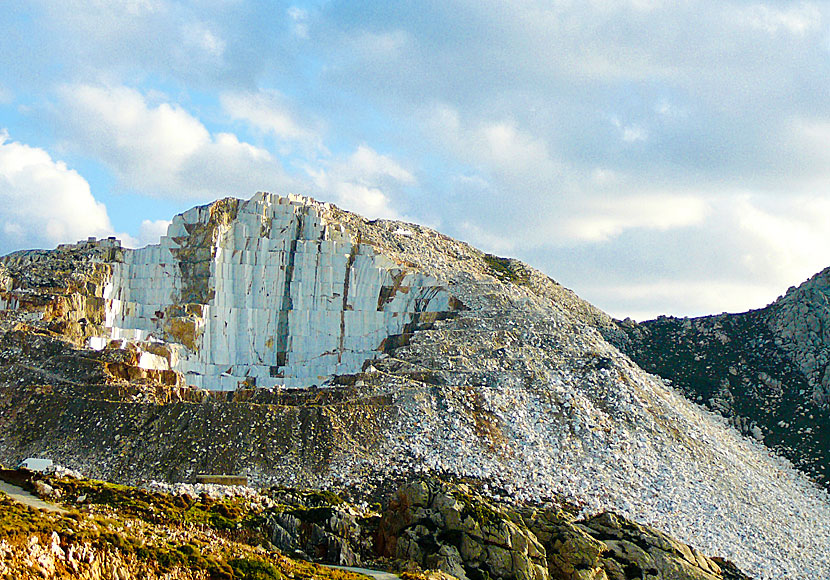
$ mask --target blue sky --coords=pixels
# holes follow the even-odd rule
[[[486,250],[523,259],[615,316],[695,315],[760,307],[830,263],[830,2],[784,2],[623,0],[476,2],[277,2],[137,0],[4,1],[0,20],[0,252],[54,245],[95,235],[117,235],[134,245],[154,242],[173,214],[226,195],[248,198],[257,191],[304,193],[371,217],[389,217],[424,223]]]

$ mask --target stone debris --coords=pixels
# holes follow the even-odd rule
[[[489,255],[421,226],[381,220],[369,221],[326,204],[260,194],[250,201],[226,200],[179,215],[162,244],[131,252],[102,247],[100,257],[81,258],[89,249],[70,248],[71,266],[63,274],[49,273],[50,254],[14,258],[38,276],[26,282],[27,269],[7,266],[8,311],[0,393],[0,462],[38,453],[94,476],[119,480],[188,479],[196,473],[240,473],[256,486],[279,485],[363,489],[369,494],[413,474],[431,473],[476,479],[490,497],[537,502],[558,494],[574,504],[584,518],[606,510],[650,526],[707,553],[725,557],[758,579],[830,577],[830,503],[826,494],[757,441],[744,438],[725,421],[690,402],[661,379],[643,371],[613,345],[626,343],[627,333],[606,315],[542,274],[514,260]],[[465,555],[448,547],[425,565],[442,565],[458,572]],[[73,350],[37,333],[67,331],[74,345],[89,341],[101,351]],[[182,375],[185,383],[235,391],[208,394],[150,372]],[[620,557],[634,558],[635,548],[608,539]],[[735,343],[724,331],[713,338],[724,349]],[[539,558],[525,554],[529,578]],[[429,534],[414,531],[408,550]],[[27,346],[36,339],[50,348],[38,351]],[[496,565],[505,553],[481,556]],[[55,309],[56,295],[69,307]],[[29,293],[36,280],[46,285]],[[30,310],[20,307],[31,294]]]
[[[201,483],[191,484],[179,482],[177,483],[169,483],[152,480],[145,485],[147,490],[181,496],[187,495],[193,497],[198,497],[204,494],[213,499],[234,498],[245,498],[250,499],[259,496],[257,489],[246,486],[234,485],[228,485],[209,483]]]
[[[644,368],[669,380],[688,397],[704,404],[710,409],[726,417],[735,429],[766,444],[788,459],[822,486],[830,487],[830,441],[823,435],[830,426],[830,410],[824,384],[830,353],[830,340],[821,328],[830,325],[828,301],[830,294],[830,271],[823,271],[765,308],[740,314],[724,314],[693,319],[662,318],[637,324],[629,320],[618,324],[628,334],[618,345]]]

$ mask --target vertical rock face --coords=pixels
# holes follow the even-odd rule
[[[776,337],[775,344],[783,350],[804,375],[810,388],[810,395],[816,404],[826,407],[830,406],[830,269],[826,269],[812,277],[797,288],[790,288],[787,294],[768,307],[767,324]]]
[[[258,386],[311,386],[333,375],[358,372],[366,360],[375,357],[389,338],[402,334],[406,327],[426,313],[447,312],[451,306],[450,294],[433,279],[398,265],[348,233],[343,226],[327,219],[328,206],[302,198],[284,198],[260,193],[246,203],[230,198],[177,215],[160,244],[125,253],[123,263],[114,264],[112,279],[103,296],[107,299],[106,325],[111,334],[106,338],[133,341],[166,341],[174,345],[167,356],[147,352],[141,363],[152,368],[171,368],[184,373],[187,384],[210,389],[235,389],[241,382]],[[97,347],[104,346],[105,338],[95,341]]]

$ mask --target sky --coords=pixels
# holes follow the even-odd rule
[[[2,0],[0,46],[0,253],[114,234],[133,247],[156,242],[174,214],[224,196],[249,198],[258,191],[306,194],[364,215],[422,223],[495,254],[523,259],[615,317],[693,316],[761,307],[830,264],[830,2],[749,2],[729,0],[560,0],[372,2],[338,1],[300,2],[221,0]]]

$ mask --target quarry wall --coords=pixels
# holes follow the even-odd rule
[[[180,371],[189,386],[232,391],[241,383],[263,387],[301,387],[320,383],[333,375],[358,372],[365,361],[378,355],[388,337],[400,335],[417,315],[449,311],[451,295],[433,279],[399,265],[349,234],[342,225],[326,220],[327,205],[297,196],[289,198],[259,193],[249,201],[230,199],[195,208],[175,217],[159,244],[124,252],[123,262],[113,263],[112,278],[104,290],[107,335],[91,338],[91,347],[101,348],[113,339],[136,343],[142,350],[140,364],[143,368]]]

